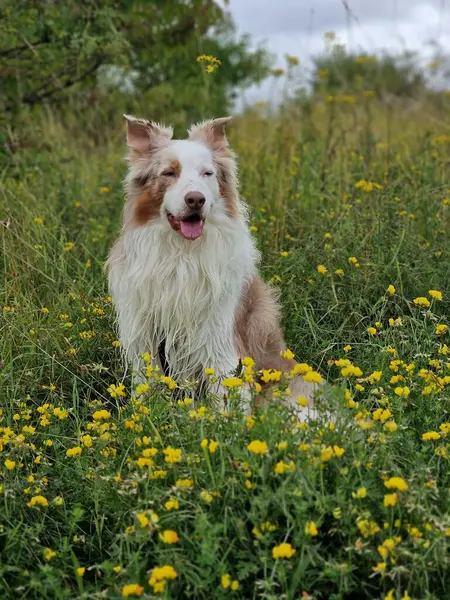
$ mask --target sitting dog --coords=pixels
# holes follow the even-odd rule
[[[219,380],[235,373],[242,357],[252,357],[257,370],[267,369],[290,370],[296,363],[280,356],[285,347],[280,327],[280,311],[276,293],[258,275],[257,266],[259,255],[248,227],[247,208],[239,196],[235,156],[229,147],[224,129],[231,117],[210,120],[192,127],[187,140],[172,140],[172,128],[126,115],[129,170],[125,181],[126,201],[121,234],[111,250],[106,264],[110,291],[116,308],[121,348],[137,372],[142,353],[149,352],[162,371],[179,382],[205,379],[204,368],[213,368]],[[315,385],[297,378],[291,394],[312,397]]]

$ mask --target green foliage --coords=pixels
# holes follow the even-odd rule
[[[449,137],[439,129],[450,108],[424,122],[422,112],[384,111],[374,103],[367,114],[367,105],[309,104],[307,113],[286,110],[279,118],[261,119],[255,112],[238,119],[229,137],[239,156],[243,195],[251,206],[251,226],[263,255],[262,273],[281,289],[285,334],[298,358],[321,370],[329,382],[318,420],[302,426],[274,397],[269,408],[247,420],[238,412],[224,417],[212,406],[198,411],[171,398],[165,385],[150,377],[151,388],[133,401],[129,378],[122,381],[123,367],[114,332],[114,317],[101,266],[121,224],[124,130],[104,129],[100,147],[91,143],[96,130],[76,129],[79,114],[42,116],[29,125],[29,147],[19,146],[0,185],[2,268],[1,290],[0,537],[1,542],[0,589],[1,598],[119,598],[126,584],[142,585],[147,597],[184,598],[312,598],[316,600],[414,599],[439,600],[449,597],[450,506],[449,501],[449,332],[435,327],[449,324],[450,191],[448,187]],[[151,570],[171,564],[178,573],[161,594],[152,593]],[[274,558],[273,549],[285,542],[297,550],[291,558]],[[402,477],[409,487],[402,491],[385,485],[389,477]],[[255,454],[247,446],[254,439],[267,443],[267,453]],[[176,531],[180,541],[167,545],[159,536],[165,530]],[[362,369],[363,375],[345,374],[340,358]],[[168,446],[182,450],[179,462],[166,462]],[[49,505],[28,506],[33,496],[43,496]],[[413,303],[414,297],[428,297],[429,309]],[[443,290],[443,300],[433,299],[428,290]],[[222,576],[230,574],[230,587],[222,588]],[[176,482],[188,479],[193,485],[187,488]],[[211,454],[210,440],[220,443]],[[239,581],[239,588],[232,592],[231,581]],[[436,432],[428,441],[422,433]]]
[[[237,37],[229,14],[214,0],[130,1],[95,0],[59,2],[23,0],[6,0],[0,8],[2,31],[0,42],[0,109],[18,112],[22,107],[39,105],[46,101],[67,102],[71,97],[74,105],[90,107],[95,103],[117,106],[120,102],[154,104],[159,115],[169,106],[174,113],[181,113],[180,122],[185,118],[184,110],[196,116],[226,112],[232,99],[232,91],[235,86],[246,85],[262,78],[267,71],[268,57],[263,50],[250,51],[248,38]],[[209,93],[204,71],[196,61],[197,56],[204,53],[216,56],[222,62],[214,76],[214,94]]]
[[[379,97],[384,97],[390,95],[401,97],[416,97],[426,91],[426,80],[424,74],[418,68],[416,54],[407,52],[397,55],[385,54],[379,57],[365,53],[360,54],[350,53],[342,46],[337,44],[330,46],[323,55],[315,58],[312,85],[314,92],[332,94],[352,94],[364,90],[373,91]]]

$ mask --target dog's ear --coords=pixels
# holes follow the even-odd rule
[[[232,120],[231,116],[206,121],[193,126],[189,131],[189,140],[194,141],[200,141],[206,144],[213,150],[218,152],[226,150],[228,147],[228,142],[225,133],[225,126],[229,124]]]
[[[173,134],[173,129],[159,124],[142,119],[138,119],[129,115],[124,115],[127,122],[127,143],[130,148],[140,154],[150,153],[156,147],[162,145],[171,139]]]

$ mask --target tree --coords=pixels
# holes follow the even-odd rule
[[[268,56],[263,50],[250,51],[248,38],[237,38],[229,13],[214,0],[102,0],[3,0],[0,12],[2,31],[0,38],[0,108],[7,111],[18,110],[21,104],[34,105],[57,100],[63,103],[69,89],[80,94],[97,87],[99,73],[112,73],[116,68],[132,81],[134,94],[140,94],[169,85],[172,98],[193,107],[199,104],[199,87],[205,83],[204,74],[196,60],[199,53],[211,54],[221,61],[220,67],[214,75],[214,98],[224,105],[230,100],[232,87],[259,81],[268,70]],[[112,77],[107,85],[112,86]]]

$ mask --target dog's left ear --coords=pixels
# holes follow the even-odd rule
[[[228,146],[228,141],[225,134],[225,126],[229,124],[232,121],[233,117],[229,116],[206,121],[193,126],[189,131],[189,140],[194,141],[200,141],[204,143],[214,151],[218,152],[226,150]]]

